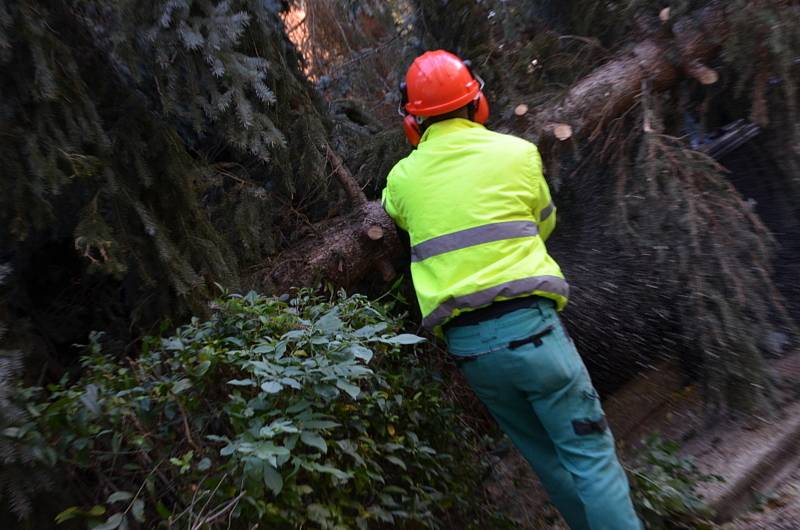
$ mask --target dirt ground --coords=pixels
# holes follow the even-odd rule
[[[765,492],[760,495],[763,500],[756,510],[740,516],[735,520],[720,527],[721,530],[800,530],[800,462],[798,462],[794,471],[771,492]]]
[[[528,468],[527,463],[515,453],[499,461],[493,473],[495,479],[487,492],[497,503],[498,508],[505,512],[518,524],[517,528],[528,530],[569,530],[551,504],[547,503],[543,504],[544,493],[540,485]],[[756,496],[762,500],[752,510],[741,515],[732,521],[715,528],[719,530],[800,530],[800,459],[792,473],[771,491],[762,492]],[[501,484],[506,488],[513,486],[516,493],[511,495],[501,492]]]

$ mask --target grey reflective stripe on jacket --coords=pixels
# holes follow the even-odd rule
[[[475,309],[489,305],[497,298],[506,299],[531,294],[535,291],[557,294],[567,298],[569,294],[569,286],[565,279],[555,276],[534,276],[502,283],[471,294],[447,299],[438,306],[428,316],[423,319],[423,326],[430,329],[445,322],[452,314],[454,310],[467,308]]]
[[[515,238],[536,236],[538,232],[538,225],[532,221],[508,221],[483,225],[435,237],[413,246],[411,250],[411,262],[418,262],[437,255],[485,243]]]
[[[555,205],[552,201],[541,211],[540,216],[540,222],[542,222],[548,218],[553,212],[555,209]]]

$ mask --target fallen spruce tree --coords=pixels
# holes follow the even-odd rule
[[[707,64],[717,62],[740,7],[712,1],[702,8],[674,20],[666,9],[644,39],[629,46],[573,84],[564,95],[524,116],[525,132],[541,147],[556,192],[561,227],[549,245],[564,268],[573,287],[572,303],[566,315],[595,374],[608,388],[665,359],[679,359],[690,374],[699,375],[715,407],[736,401],[738,407],[751,408],[769,394],[770,380],[762,357],[768,337],[795,328],[771,276],[776,240],[729,181],[724,168],[708,155],[691,149],[684,141],[666,133],[664,94],[686,85],[711,86],[719,81],[719,73]],[[259,279],[264,288],[281,292],[297,284],[308,285],[323,279],[351,289],[373,271],[388,280],[393,273],[390,262],[401,263],[406,253],[389,219],[376,201],[368,201],[348,170],[334,154],[332,166],[353,207],[347,215],[319,223],[304,241],[273,258]]]
[[[691,17],[693,22],[700,21],[700,28],[685,28],[687,20],[676,23],[676,35],[643,40],[576,83],[562,100],[535,112],[532,127],[539,135],[539,148],[547,153],[558,141],[596,139],[610,122],[629,110],[641,93],[643,84],[651,83],[654,90],[663,91],[673,86],[685,75],[699,76],[706,85],[716,82],[717,74],[703,64],[720,50],[713,38],[726,30],[726,23],[720,5],[714,5]],[[265,284],[279,291],[325,279],[346,287],[357,285],[371,267],[380,265],[384,256],[375,254],[376,249],[386,253],[385,258],[395,258],[403,253],[391,221],[376,201],[369,202],[356,181],[338,156],[328,151],[336,175],[353,207],[352,218],[343,223],[324,220],[315,230],[321,241],[311,238],[281,255],[273,269],[266,272]],[[671,59],[671,52],[677,48],[681,53],[678,63]]]

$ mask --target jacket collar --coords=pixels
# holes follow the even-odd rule
[[[452,118],[444,121],[437,122],[427,127],[420,140],[420,145],[428,140],[440,137],[456,131],[473,128],[484,128],[484,126],[480,124],[464,118]]]

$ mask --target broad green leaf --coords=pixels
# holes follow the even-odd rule
[[[275,351],[275,346],[271,344],[261,344],[259,345],[253,349],[253,352],[259,354],[271,353]]]
[[[173,386],[171,391],[175,394],[179,394],[192,387],[192,383],[190,379],[184,378],[177,381]]]
[[[294,414],[303,411],[307,409],[312,405],[310,401],[305,400],[301,400],[287,408],[286,412],[290,414]]]
[[[335,398],[339,395],[339,391],[334,387],[330,385],[316,385],[314,388],[315,393],[327,401]]]
[[[271,459],[279,455],[289,455],[290,453],[288,449],[282,446],[277,446],[270,442],[264,442],[256,445],[254,454],[258,458],[264,460]]]
[[[301,432],[301,441],[305,444],[312,447],[319,449],[323,453],[327,453],[327,445],[323,437],[316,433],[308,431]]]
[[[299,495],[306,495],[310,494],[314,492],[313,488],[309,486],[306,484],[296,485],[295,489]]]
[[[308,518],[312,521],[317,523],[324,528],[328,528],[328,520],[331,514],[327,508],[320,504],[316,503],[311,503],[313,504],[308,505],[307,510]]]
[[[162,347],[169,351],[176,351],[183,350],[185,347],[182,341],[178,338],[169,338],[167,339],[162,339]]]
[[[123,521],[124,513],[117,513],[110,516],[105,522],[100,525],[94,527],[93,530],[115,530],[120,527]]]
[[[351,353],[357,358],[362,360],[367,363],[369,363],[373,356],[372,350],[358,344],[352,344],[350,348]]]
[[[136,499],[133,503],[131,508],[131,512],[133,516],[138,522],[142,523],[145,521],[144,510],[144,502],[140,499]]]
[[[21,429],[16,427],[10,427],[3,429],[2,434],[3,436],[11,438],[17,438],[21,437],[20,435]]]
[[[354,335],[358,337],[372,337],[376,335],[385,330],[389,326],[385,323],[380,321],[380,323],[365,326],[355,331]]]
[[[265,484],[272,492],[276,496],[280,493],[283,488],[283,479],[281,473],[276,469],[270,465],[264,465],[263,480]]]
[[[197,465],[197,469],[200,471],[204,471],[209,470],[212,464],[211,460],[207,457],[205,457],[199,461]]]
[[[313,462],[306,462],[303,466],[313,471],[330,474],[337,478],[341,480],[346,480],[352,477],[352,473],[343,471],[339,469],[329,465],[324,465]]]
[[[331,333],[338,330],[342,329],[343,325],[342,320],[338,317],[337,310],[335,309],[320,318],[317,323],[317,327],[322,331],[327,333]]]
[[[100,406],[98,400],[99,393],[98,388],[95,384],[89,384],[80,399],[81,402],[92,414],[97,415],[101,412]]]
[[[261,385],[261,389],[267,393],[274,394],[280,392],[283,387],[279,382],[275,381],[267,381]]]
[[[275,420],[270,425],[262,427],[259,432],[259,436],[262,437],[270,438],[278,434],[287,433],[291,434],[299,432],[298,428],[289,420]]]
[[[340,426],[341,424],[333,421],[325,420],[309,420],[302,423],[303,427],[307,429],[331,429]]]
[[[80,514],[81,510],[76,506],[71,506],[63,511],[56,515],[55,520],[56,523],[59,524],[74,518]],[[102,514],[96,514],[101,516]]]
[[[281,379],[280,378],[280,383],[286,386],[288,386],[297,389],[302,389],[302,385],[296,380],[292,378],[286,377]]]
[[[234,345],[240,348],[244,346],[244,344],[240,338],[236,337],[230,336],[225,338],[225,341]]]
[[[251,304],[255,304],[259,297],[258,293],[255,293],[257,292],[251,290],[245,295],[243,299],[247,302]]]
[[[395,456],[387,456],[386,459],[390,462],[400,467],[404,470],[407,470],[406,464],[399,458]]]
[[[305,336],[307,333],[307,331],[302,329],[297,329],[299,330],[292,330],[286,333],[282,336],[282,339],[290,340],[291,339],[296,339]]]
[[[410,345],[417,344],[426,341],[426,339],[412,334],[400,334],[386,340],[389,344]]]
[[[98,517],[106,513],[106,507],[101,505],[94,505],[87,513],[87,515],[94,517]]]
[[[227,382],[227,384],[235,386],[255,386],[256,382],[254,380],[250,379],[232,379]]]
[[[162,519],[168,519],[172,516],[172,512],[159,500],[156,505],[156,511]]]
[[[211,366],[211,362],[209,360],[205,360],[198,364],[198,365],[195,372],[197,376],[201,376],[205,374]]]
[[[108,498],[106,502],[110,504],[113,503],[123,501],[128,501],[133,498],[133,494],[129,492],[125,491],[118,491],[111,494]]]
[[[338,380],[335,385],[352,397],[350,398],[356,399],[362,390],[358,386],[350,384],[343,380]]]

